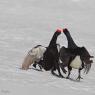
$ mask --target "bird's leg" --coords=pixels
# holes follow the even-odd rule
[[[60,71],[59,63],[55,62],[57,63],[55,64],[56,66],[57,71],[58,69],[59,77],[63,78],[63,76]]]
[[[84,78],[81,77],[81,69],[79,69],[78,72],[79,74],[77,79],[75,79],[81,81],[79,80]]]
[[[71,72],[72,68],[73,67],[68,66],[68,76],[65,78],[67,79],[71,78],[70,77]]]
[[[54,64],[56,65],[52,67],[51,72],[52,74],[58,77],[64,78],[63,77],[63,76],[60,71],[59,64],[57,63]],[[55,72],[54,72],[57,68],[59,74],[58,76]]]
[[[84,62],[82,62],[82,66],[81,67],[78,71],[79,74],[77,79],[75,79],[81,81],[79,80],[84,78],[81,77],[81,71],[84,67]]]
[[[62,63],[59,63],[59,65],[61,69],[63,72],[64,73],[66,74],[67,71],[65,69],[66,66]]]
[[[42,70],[42,66],[38,64],[39,67],[41,71]]]

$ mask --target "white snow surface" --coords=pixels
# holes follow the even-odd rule
[[[30,49],[35,46],[39,44],[46,46],[48,46],[49,42],[50,41],[52,36],[56,29],[61,27],[62,28],[67,27],[69,30],[76,43],[80,46],[84,46],[87,48],[91,55],[95,56],[95,0],[0,0],[0,95],[95,95],[95,61],[92,65],[92,67],[90,71],[87,75],[82,72],[82,76],[84,79],[80,81],[81,82],[76,81],[77,75],[77,70],[73,70],[71,76],[72,80],[70,80],[62,78],[58,78],[54,76],[49,72],[51,71],[44,71],[43,69],[43,72],[37,71],[33,69],[32,68],[27,71],[21,70],[20,68],[25,56]],[[67,46],[67,42],[66,38],[63,33],[58,37],[58,43],[62,45]],[[67,76],[63,74],[62,72],[63,76]]]

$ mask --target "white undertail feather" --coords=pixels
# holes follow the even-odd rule
[[[36,48],[32,48],[28,53],[25,58],[23,63],[22,64],[22,69],[24,70],[28,70],[30,65],[34,63],[35,62],[39,62],[43,57],[44,51],[45,53],[46,48],[42,46],[40,46]]]
[[[42,57],[43,59],[43,54],[46,50],[46,48],[42,46],[37,47],[39,48],[33,48],[31,52],[30,50],[28,54],[32,56],[33,58],[33,56],[36,57],[36,62],[38,60],[39,61]]]
[[[76,56],[72,62],[71,62],[70,66],[75,69],[77,69],[81,68],[82,62],[80,58],[80,56]]]

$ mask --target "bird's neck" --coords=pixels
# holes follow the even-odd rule
[[[78,47],[75,43],[69,32],[66,32],[65,34],[67,38],[68,42],[68,48],[73,48],[73,49]]]

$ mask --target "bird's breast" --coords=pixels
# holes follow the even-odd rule
[[[77,69],[81,68],[82,62],[80,58],[80,56],[76,56],[71,62],[70,66],[75,69]]]

